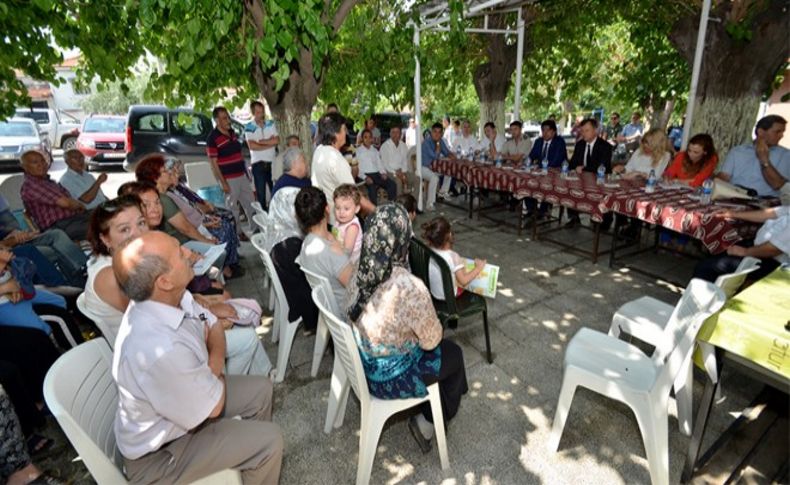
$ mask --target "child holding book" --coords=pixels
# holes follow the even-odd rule
[[[335,236],[349,255],[350,259],[354,261],[358,259],[360,255],[362,243],[362,231],[361,224],[357,216],[360,210],[361,195],[357,187],[352,184],[342,184],[336,188],[333,194],[335,217],[336,225],[333,231]]]
[[[457,298],[462,294],[463,288],[475,279],[486,266],[486,260],[474,259],[474,266],[470,271],[466,267],[465,260],[453,250],[454,238],[450,223],[446,218],[439,216],[422,225],[423,237],[431,248],[447,262],[453,276],[453,287]],[[439,266],[431,259],[429,269],[430,292],[436,300],[444,300],[443,282]]]

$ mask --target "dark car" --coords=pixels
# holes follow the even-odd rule
[[[386,113],[375,113],[372,117],[376,122],[376,126],[379,130],[381,135],[381,142],[383,143],[390,138],[389,137],[390,129],[394,126],[398,126],[402,128],[402,134],[408,126],[408,123],[411,116],[409,113],[400,113],[388,112]]]
[[[149,153],[161,153],[173,156],[187,163],[198,161],[208,161],[206,150],[206,141],[214,126],[212,119],[206,115],[188,108],[170,108],[163,106],[135,105],[130,108],[127,115],[126,136],[126,157],[123,165],[125,170],[134,171],[137,161]],[[244,134],[244,125],[232,119],[232,127],[241,139]],[[245,158],[249,160],[249,150],[244,143],[243,152]]]

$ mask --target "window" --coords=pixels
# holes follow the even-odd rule
[[[26,109],[21,109],[16,111],[17,116],[31,119],[35,120],[39,124],[47,124],[50,122],[49,113],[48,111],[44,110],[35,111]]]
[[[165,113],[151,113],[143,115],[137,119],[134,127],[136,131],[149,132],[165,132]]]
[[[171,128],[173,133],[188,136],[204,138],[208,135],[211,129],[211,125],[208,119],[196,114],[181,112],[179,113],[173,113],[171,116],[172,124]]]

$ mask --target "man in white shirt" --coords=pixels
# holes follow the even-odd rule
[[[132,483],[189,483],[228,468],[241,470],[243,483],[276,484],[279,479],[283,450],[282,431],[271,421],[272,405],[272,382],[264,376],[227,376],[223,374],[226,346],[223,324],[206,309],[195,302],[186,286],[194,276],[189,250],[182,248],[176,239],[162,232],[152,231],[134,240],[113,256],[113,270],[121,288],[131,301],[125,313],[116,341],[112,372],[118,387],[119,399],[114,428],[117,445],[123,457],[125,474]]]
[[[416,123],[413,117],[409,119],[409,126],[405,132],[405,141],[407,148],[410,148],[416,146],[417,142]]]
[[[373,145],[373,136],[371,130],[365,129],[362,133],[362,146],[357,147],[356,154],[359,165],[359,169],[360,177],[363,177],[368,191],[368,197],[374,205],[378,205],[378,188],[381,187],[387,192],[388,200],[394,202],[397,194],[397,187],[395,182],[388,177],[387,171],[382,163],[379,152]]]
[[[408,156],[409,150],[405,143],[401,141],[401,126],[393,126],[390,131],[390,138],[382,144],[380,155],[382,163],[390,178],[394,179],[397,185],[397,193],[411,192],[419,184],[419,179],[415,173],[409,169]]]
[[[456,148],[460,148],[460,152],[455,155],[460,157],[462,153],[469,158],[472,153],[479,149],[479,143],[475,136],[471,133],[471,123],[467,120],[463,120],[461,135],[455,140]]]
[[[101,186],[108,178],[106,173],[102,173],[96,178],[86,170],[86,165],[84,156],[78,149],[70,149],[64,155],[64,159],[68,168],[58,182],[70,193],[73,198],[82,202],[87,210],[93,209],[108,199],[101,190]]]
[[[502,150],[506,141],[504,135],[498,134],[494,123],[489,121],[484,126],[484,132],[485,136],[480,143],[480,149],[488,155],[489,159],[494,160]]]
[[[442,119],[443,134],[443,138],[448,146],[452,148],[453,147],[452,138],[453,137],[452,126],[451,120],[449,116],[445,115]]]
[[[279,136],[273,120],[265,121],[265,112],[264,105],[258,101],[251,101],[250,108],[254,117],[252,121],[245,126],[245,138],[250,151],[253,177],[257,200],[266,211],[267,205],[266,187],[268,187],[270,198],[273,187],[272,172],[272,163],[275,159],[276,153],[276,148],[279,143]]]

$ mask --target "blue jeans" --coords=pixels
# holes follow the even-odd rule
[[[63,276],[55,265],[51,262],[34,246],[30,244],[24,244],[13,247],[12,251],[15,256],[24,257],[31,260],[36,265],[36,271],[34,283],[52,287],[64,285],[67,283]]]
[[[272,172],[272,162],[265,161],[261,161],[252,164],[252,172],[255,190],[257,199],[263,209],[268,210],[266,191],[266,187],[268,187],[270,197],[273,189]]]
[[[53,332],[50,326],[41,319],[33,309],[33,305],[40,304],[54,305],[64,309],[66,308],[66,302],[63,297],[45,290],[37,289],[35,295],[32,299],[21,301],[15,304],[10,302],[0,304],[0,325],[5,326],[12,326],[38,329],[49,335]]]
[[[58,267],[70,286],[80,287],[84,287],[86,280],[86,272],[87,256],[69,237],[63,230],[53,228],[45,231],[28,243],[36,247],[47,259]]]
[[[387,193],[389,201],[393,203],[396,199],[397,193],[397,186],[393,179],[388,177],[385,180],[380,173],[366,173],[363,177],[368,177],[372,180],[372,184],[366,184],[369,199],[374,205],[378,205],[378,187],[383,188]]]

